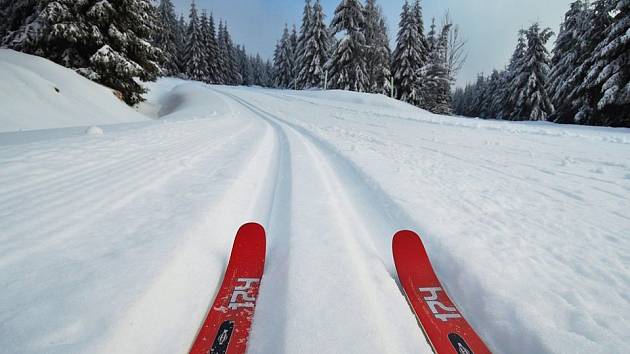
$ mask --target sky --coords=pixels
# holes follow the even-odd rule
[[[429,26],[431,17],[442,18],[447,9],[467,40],[466,50],[469,56],[457,79],[458,86],[474,80],[480,72],[490,73],[493,68],[504,68],[515,47],[518,29],[527,27],[537,21],[557,33],[561,22],[572,0],[422,0],[425,26]],[[243,44],[250,54],[260,53],[263,58],[271,58],[275,45],[281,34],[284,23],[300,25],[305,1],[298,0],[195,0],[199,8],[206,9],[215,15],[215,20],[220,18],[226,20],[235,43]],[[404,0],[381,0],[376,2],[382,7],[389,24],[389,34],[393,46],[398,27],[399,17]],[[329,24],[339,0],[321,0]],[[191,0],[173,0],[178,12],[187,17]],[[555,37],[549,42],[550,47]]]

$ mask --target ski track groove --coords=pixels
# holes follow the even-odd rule
[[[378,252],[373,241],[376,236],[370,230],[370,220],[360,217],[355,210],[352,196],[346,192],[349,182],[344,180],[335,170],[322,148],[310,137],[288,122],[234,95],[219,91],[238,102],[281,131],[284,136],[289,137],[286,150],[302,151],[310,157],[301,163],[315,168],[315,175],[309,175],[321,183],[326,192],[322,194],[333,202],[331,209],[327,211],[327,217],[321,222],[334,221],[336,233],[330,241],[338,247],[343,248],[348,256],[345,260],[350,267],[345,270],[354,276],[363,295],[361,300],[368,304],[366,308],[377,309],[372,311],[368,320],[374,332],[381,339],[373,341],[380,344],[380,351],[395,352],[405,352],[401,347],[402,337],[387,346],[387,337],[402,336],[387,325],[389,317],[382,305],[386,299],[407,311],[408,306],[383,257],[392,257],[386,252]],[[387,279],[390,289],[395,289],[394,293],[400,295],[397,299],[377,297],[373,289],[379,285],[372,279],[376,277],[380,280]],[[264,291],[273,276],[273,270],[267,270],[261,291],[260,301],[264,301]],[[380,259],[381,267],[374,268],[365,259],[375,258]],[[255,352],[268,352],[265,343],[260,343]],[[424,340],[420,332],[415,330],[416,340],[422,344]],[[357,235],[371,235],[367,240],[359,241]],[[277,336],[271,342],[282,343],[286,340]],[[264,311],[259,303],[257,315]],[[381,239],[388,240],[389,235],[380,235]],[[389,230],[397,230],[390,222]],[[384,229],[381,225],[372,229]],[[286,333],[288,323],[283,324]],[[269,259],[275,259],[274,255],[270,254]],[[361,250],[356,253],[350,250]],[[412,319],[414,314],[408,313]],[[355,183],[365,183],[354,180]],[[379,214],[375,209],[373,214]],[[327,243],[322,239],[321,244]],[[415,324],[415,318],[411,321]]]

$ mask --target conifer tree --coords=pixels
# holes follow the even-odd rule
[[[496,100],[499,95],[502,82],[501,79],[501,75],[498,70],[494,69],[492,73],[487,81],[486,86],[486,91],[485,95],[486,99],[483,105],[480,110],[480,116],[484,118],[488,118],[495,119],[499,116],[500,106]]]
[[[176,41],[178,33],[177,20],[174,9],[174,6],[171,0],[160,0],[159,6],[157,8],[158,26],[158,30],[156,31],[154,41],[157,47],[161,49],[164,55],[164,62],[162,63],[163,73],[166,75],[175,75],[179,74],[179,66],[177,62],[178,50]]]
[[[290,56],[291,78],[290,88],[297,89],[297,77],[299,73],[298,62],[299,56],[298,49],[299,51],[299,46],[297,30],[295,25],[293,25],[291,33],[289,38],[290,44],[290,49],[291,53]]]
[[[40,26],[43,24],[39,15],[42,8],[41,1],[35,0],[2,0],[0,4],[0,45],[8,47],[16,50],[34,53],[35,43],[38,39]]]
[[[418,85],[420,80],[421,70],[426,61],[426,45],[423,33],[421,30],[422,18],[417,18],[420,6],[418,1],[412,9],[406,0],[401,15],[397,40],[397,45],[393,55],[392,67],[394,78],[394,82],[397,93],[396,97],[401,100],[416,105],[420,105],[421,101],[421,93]]]
[[[293,50],[288,28],[286,24],[282,36],[279,43],[274,65],[276,75],[275,80],[275,86],[279,88],[291,88],[293,77],[292,69],[293,71],[291,60],[292,62]]]
[[[577,116],[579,121],[586,124],[630,127],[630,0],[622,0],[606,1],[600,0],[603,11],[592,15],[603,18],[598,20],[602,23],[610,22],[603,31],[603,39],[594,49],[591,56],[584,64],[588,69],[587,74],[578,91],[582,98],[582,105]]]
[[[344,33],[344,35],[336,47],[328,65],[329,69],[329,78],[331,88],[364,92],[368,90],[368,81],[367,66],[365,54],[366,48],[365,37],[363,31],[365,24],[365,20],[361,3],[357,0],[342,0],[336,9],[331,25],[331,30],[333,34]]]
[[[548,28],[541,31],[538,23],[534,23],[526,32],[527,40],[527,48],[523,62],[517,69],[515,85],[516,89],[515,94],[512,99],[516,104],[516,109],[512,118],[519,120],[523,119],[528,120],[546,120],[548,116],[554,113],[554,108],[548,95],[546,90],[546,86],[549,68],[549,56],[545,45],[553,34],[552,30]]]
[[[188,79],[202,81],[207,77],[207,68],[206,53],[201,29],[201,25],[195,2],[191,3],[187,33],[187,38],[185,58],[185,69]]]
[[[303,12],[303,16],[297,41],[297,46],[295,56],[295,69],[297,82],[297,86],[302,89],[305,85],[305,82],[301,82],[300,75],[304,68],[305,61],[303,61],[307,44],[311,35],[313,24],[312,25],[313,13],[313,6],[311,6],[311,0],[306,0]]]
[[[224,42],[224,54],[226,77],[226,83],[233,85],[239,85],[242,79],[241,75],[238,71],[237,61],[236,60],[235,47],[228,29],[227,23],[224,23],[223,28],[224,33],[222,37]]]
[[[500,87],[498,102],[501,102],[501,108],[497,118],[502,119],[512,119],[513,116],[516,109],[517,86],[515,84],[519,69],[526,64],[524,64],[527,47],[527,41],[524,30],[520,30],[518,34],[519,35],[516,47],[502,78],[502,83]]]
[[[376,4],[376,0],[368,0],[364,10],[366,19],[365,30],[366,45],[367,47],[366,56],[368,75],[368,82],[369,92],[385,94],[390,94],[391,90],[391,70],[390,66],[391,56],[391,51],[389,47],[389,41],[387,33],[387,29],[381,8]]]
[[[175,41],[176,41],[177,53],[176,61],[178,68],[178,77],[186,77],[186,72],[185,67],[187,40],[187,26],[183,14],[180,14],[179,20],[177,22]]]
[[[312,8],[312,13],[310,22],[310,26],[305,33],[302,53],[298,60],[300,71],[297,78],[298,88],[321,88],[323,84],[325,70],[324,67],[328,59],[328,54],[330,50],[330,40],[328,30],[324,21],[324,15],[320,0],[316,0]]]
[[[561,26],[559,34],[556,40],[551,61],[551,69],[547,88],[556,109],[554,120],[558,122],[569,123],[573,123],[576,112],[568,97],[571,90],[579,84],[571,81],[572,75],[579,65],[580,58],[583,58],[582,46],[579,40],[580,35],[585,29],[587,17],[587,7],[583,0],[577,0],[571,4],[569,11],[566,13],[564,21]]]
[[[447,66],[447,61],[446,52],[448,44],[448,36],[450,29],[450,25],[446,25],[442,30],[440,36],[431,35],[429,38],[432,48],[430,54],[429,62],[424,72],[424,81],[423,102],[422,107],[436,114],[450,115],[452,113],[451,106],[451,97],[450,90],[451,80]],[[435,29],[431,32],[435,33]]]

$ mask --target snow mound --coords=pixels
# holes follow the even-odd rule
[[[129,107],[117,98],[112,90],[88,80],[72,70],[56,64],[46,59],[0,48],[0,94],[2,105],[0,112],[0,132],[8,132],[24,130],[32,130],[122,123],[148,120],[148,118]]]
[[[97,126],[90,126],[85,132],[86,135],[90,135],[97,136],[104,135],[103,129]]]

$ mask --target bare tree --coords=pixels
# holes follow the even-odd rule
[[[445,54],[446,56],[447,68],[450,79],[454,81],[457,75],[462,68],[467,58],[468,54],[464,49],[468,41],[461,36],[459,25],[454,25],[450,13],[446,10],[442,22],[442,28],[450,28],[448,36],[448,43]]]

